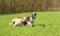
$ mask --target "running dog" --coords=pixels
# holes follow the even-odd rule
[[[29,16],[25,16],[20,18],[20,17],[13,18],[11,22],[10,24],[9,22],[9,25],[13,24],[13,26],[21,25],[24,26],[27,24],[29,24],[32,28],[32,25],[34,21],[34,20],[36,17],[36,13],[34,12]]]

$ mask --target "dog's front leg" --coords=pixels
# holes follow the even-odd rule
[[[27,22],[32,28],[32,23],[28,21]]]

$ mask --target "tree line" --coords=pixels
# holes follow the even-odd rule
[[[60,10],[60,1],[58,0],[0,0],[0,13],[4,14],[5,13],[12,13],[25,12],[37,11],[41,11],[54,10]]]

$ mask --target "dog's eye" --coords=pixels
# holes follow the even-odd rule
[[[36,15],[35,13],[34,15]]]

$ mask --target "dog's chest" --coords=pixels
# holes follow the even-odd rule
[[[33,22],[34,19],[30,17],[30,20],[28,21]]]

